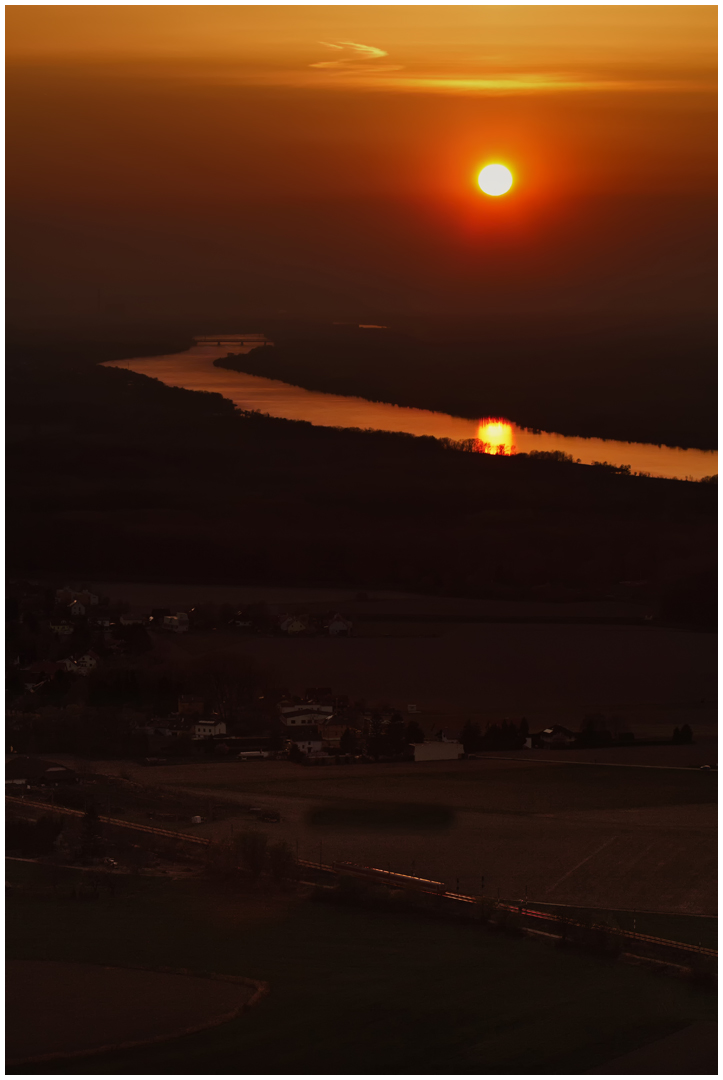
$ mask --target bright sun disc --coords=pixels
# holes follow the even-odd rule
[[[497,196],[505,194],[511,188],[513,181],[512,173],[504,165],[498,164],[491,164],[484,167],[479,174],[478,179],[479,186],[484,193],[493,196]]]

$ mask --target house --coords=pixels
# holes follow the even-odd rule
[[[62,620],[51,623],[50,626],[51,631],[58,636],[68,636],[73,634],[75,629],[72,625]]]
[[[350,636],[352,627],[352,623],[337,612],[328,624],[328,632],[330,636]]]
[[[302,753],[309,754],[314,754],[321,753],[323,748],[323,743],[321,739],[310,737],[304,734],[295,732],[287,739],[286,748],[290,749],[291,745],[295,744]]]
[[[177,717],[157,717],[151,719],[147,724],[139,726],[136,730],[151,736],[162,736],[168,738],[172,738],[193,737],[193,723],[186,719],[182,720]]]
[[[86,612],[86,607],[78,600],[73,600],[68,606],[68,610],[72,618],[79,618],[85,616]]]
[[[555,748],[572,746],[577,740],[578,736],[574,733],[560,725],[554,725],[553,727],[545,729],[537,735],[532,737],[532,741],[531,745],[534,747],[551,749]]]
[[[75,590],[66,585],[65,587],[56,591],[55,598],[58,603],[65,604],[69,604],[73,601],[78,601],[87,608],[90,606],[97,606],[99,602],[99,597],[88,590]]]
[[[124,626],[143,625],[146,620],[146,616],[142,613],[137,611],[129,611],[129,612],[121,614],[119,618],[120,623]]]
[[[76,661],[79,674],[86,675],[90,673],[97,665],[100,659],[97,653],[91,650],[76,658]]]
[[[187,632],[189,628],[189,623],[188,614],[184,612],[178,612],[172,615],[167,615],[163,617],[163,629],[178,633]]]
[[[302,617],[294,616],[279,616],[278,626],[281,631],[293,636],[307,631],[307,624]]]
[[[419,744],[413,744],[415,762],[425,761],[448,760],[457,760],[461,758],[463,754],[463,748],[462,744],[458,742],[453,742],[436,740]]]
[[[67,657],[57,662],[57,668],[68,673],[77,674],[83,673],[74,659]]]
[[[298,728],[315,726],[332,714],[330,707],[303,705],[295,706],[283,706],[279,708],[281,722],[285,728],[293,727]]]
[[[49,784],[76,782],[78,778],[74,770],[53,762],[30,756],[22,755],[12,757],[6,760],[6,785]]]
[[[222,735],[226,735],[226,723],[214,717],[205,719],[198,719],[193,725],[192,730],[194,739],[198,739]]]

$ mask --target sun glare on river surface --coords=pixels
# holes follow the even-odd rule
[[[499,196],[508,192],[512,185],[513,181],[513,177],[510,171],[504,165],[495,163],[485,166],[478,175],[478,185],[485,194],[493,196]]]
[[[512,444],[513,432],[512,425],[503,419],[499,418],[484,418],[479,425],[477,439],[477,451],[483,453],[508,456],[515,454],[517,448]]]

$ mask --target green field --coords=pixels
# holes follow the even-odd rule
[[[113,898],[79,902],[68,898],[72,872],[60,872],[53,888],[43,868],[11,861],[7,874],[20,887],[8,901],[8,951],[12,958],[67,960],[82,962],[180,966],[268,980],[271,994],[253,1011],[221,1028],[153,1047],[66,1063],[55,1071],[73,1074],[162,1074],[453,1073],[554,1074],[583,1072],[698,1020],[715,1018],[715,999],[685,982],[523,938],[508,938],[476,926],[324,904],[264,894],[233,895],[203,881],[170,882],[159,879],[127,879],[127,890]]]

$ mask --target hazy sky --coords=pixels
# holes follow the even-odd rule
[[[704,311],[714,302],[716,155],[716,7],[305,7],[17,6],[6,8],[8,71],[8,195],[10,320],[134,319],[223,321],[229,330],[265,313],[374,319],[393,313],[479,314],[489,310],[561,310]],[[510,194],[496,201],[482,196],[474,182],[480,167],[491,160],[506,163],[516,178]]]

